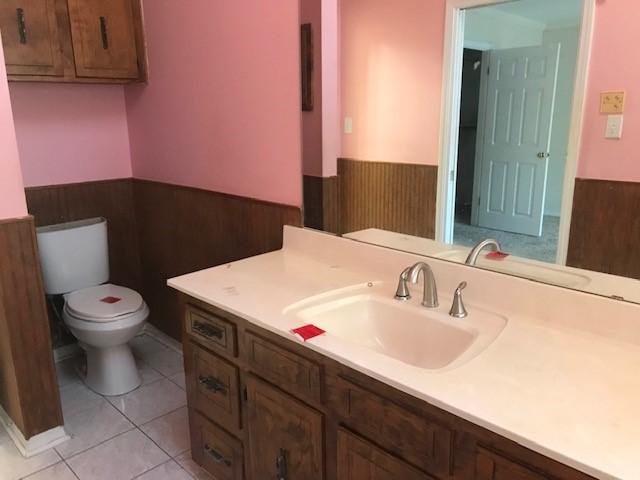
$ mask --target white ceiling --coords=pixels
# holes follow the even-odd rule
[[[489,7],[485,7],[499,10],[514,15],[520,16],[539,23],[550,26],[561,25],[566,26],[579,24],[582,10],[582,0],[517,0]]]

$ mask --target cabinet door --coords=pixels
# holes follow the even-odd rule
[[[248,446],[250,453],[252,480],[274,479],[281,480],[320,480],[324,479],[323,456],[323,419],[320,413],[252,376],[247,378],[248,408]]]
[[[475,480],[548,480],[553,478],[533,471],[529,468],[492,452],[479,447],[476,456],[476,471]]]
[[[68,0],[69,12],[77,77],[128,79],[136,79],[139,74],[135,27],[132,0]]]
[[[1,0],[0,5],[0,29],[3,43],[7,73],[11,75],[31,75],[62,76],[64,72],[55,7],[55,0]]]
[[[338,454],[338,480],[433,480],[433,478],[419,471],[368,442],[356,436],[347,430],[340,428],[338,432],[338,440],[337,444]]]

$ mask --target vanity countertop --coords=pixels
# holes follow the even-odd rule
[[[547,456],[598,478],[635,480],[639,478],[640,426],[640,325],[640,306],[611,300],[438,260],[428,260],[434,271],[441,296],[441,309],[448,310],[454,287],[462,280],[467,280],[466,302],[470,311],[475,307],[496,310],[508,317],[508,324],[495,341],[476,357],[454,369],[442,371],[427,371],[384,356],[355,354],[349,345],[328,334],[313,338],[306,346],[339,362]],[[424,258],[297,228],[285,227],[285,242],[282,250],[168,280],[171,287],[289,339],[296,339],[289,331],[302,325],[283,313],[286,307],[311,297],[350,286],[382,281],[395,286],[399,272],[408,265]]]

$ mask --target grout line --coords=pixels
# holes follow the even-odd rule
[[[81,451],[75,453],[62,461],[66,462],[73,459],[78,456],[87,452],[112,440],[120,436],[130,432],[136,429],[134,424],[133,427],[126,430],[101,441],[94,445]]]
[[[78,475],[68,463],[64,458],[62,461],[72,473],[76,479],[80,480]]]

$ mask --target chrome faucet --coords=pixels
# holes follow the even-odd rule
[[[423,272],[424,282],[424,287],[422,305],[429,308],[435,308],[439,306],[436,282],[431,267],[427,264],[423,262],[419,262],[414,265],[404,270],[400,276],[395,298],[402,301],[409,300],[411,296],[407,286],[408,281],[414,284],[418,283],[420,272]]]
[[[470,265],[475,265],[480,254],[486,247],[490,247],[493,252],[501,252],[501,247],[498,241],[494,239],[486,239],[477,244],[471,251],[466,259],[465,264]]]

